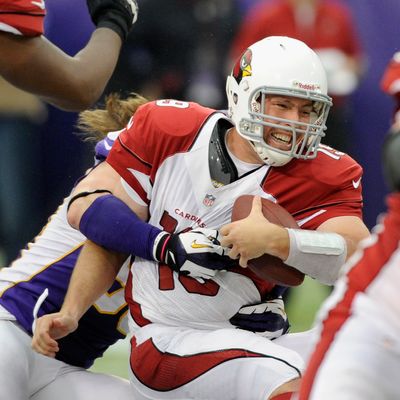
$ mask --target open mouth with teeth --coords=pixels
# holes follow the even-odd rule
[[[292,147],[292,135],[287,133],[283,133],[274,131],[270,135],[268,139],[267,144],[268,144],[281,150],[290,150]]]

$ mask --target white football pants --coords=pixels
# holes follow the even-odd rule
[[[13,321],[0,319],[0,400],[108,400],[112,399],[125,400],[133,400],[134,398],[128,381],[118,377],[88,371],[82,368],[71,366],[63,362],[39,354],[31,349],[31,337],[20,328],[17,323]]]

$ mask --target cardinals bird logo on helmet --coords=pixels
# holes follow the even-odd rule
[[[232,74],[238,84],[240,83],[243,77],[251,76],[252,74],[252,69],[251,65],[252,59],[252,51],[248,48],[238,60],[234,66]]]

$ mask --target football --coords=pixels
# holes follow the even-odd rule
[[[304,281],[304,274],[296,269],[287,265],[280,258],[267,254],[265,254],[255,259],[249,260],[248,267],[258,276],[263,279],[280,285],[289,286],[298,286]],[[269,200],[262,198],[262,211],[264,215],[270,222],[284,227],[293,228],[299,228],[294,218],[281,206]],[[233,207],[231,219],[232,222],[242,219],[248,216],[252,207],[253,195],[242,195],[235,200]]]

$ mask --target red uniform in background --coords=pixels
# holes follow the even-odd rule
[[[295,16],[295,8],[287,1],[281,1],[277,2],[262,2],[251,10],[245,19],[233,43],[231,54],[232,58],[236,58],[251,44],[267,36],[287,36],[295,38],[305,42],[308,46],[315,50],[329,48],[339,49],[348,56],[353,56],[358,57],[361,53],[360,45],[354,27],[351,15],[348,9],[343,6],[339,3],[320,1],[315,7],[315,11],[314,20],[309,20],[311,14],[306,14],[303,16]]]
[[[334,292],[321,309],[319,317],[321,336],[304,376],[299,400],[317,399],[361,399],[365,400],[381,398],[390,399],[398,398],[399,393],[398,386],[400,360],[398,350],[400,345],[398,335],[400,324],[399,318],[398,285],[400,274],[399,264],[400,250],[399,246],[400,234],[400,197],[397,192],[388,198],[388,215],[374,230],[374,234],[350,260],[346,265],[344,273],[337,283]]]
[[[44,0],[0,0],[0,31],[3,31],[19,35],[28,36],[37,36],[42,35],[44,31],[43,24],[44,18],[46,13]]]
[[[387,197],[387,211],[384,217],[379,218],[372,236],[364,241],[345,265],[332,293],[322,306],[317,319],[320,336],[303,378],[299,400],[319,400],[350,399],[354,400],[395,399],[399,398],[400,360],[399,354],[400,309],[398,299],[398,287],[400,280],[400,207],[398,155],[398,134],[394,130],[400,119],[400,53],[396,53],[388,65],[381,80],[381,88],[385,93],[395,96],[397,101],[395,120],[382,152],[387,176],[395,191]]]
[[[400,52],[396,52],[389,63],[385,71],[381,81],[381,89],[386,93],[393,96],[396,100],[396,104],[394,112],[394,121],[400,121]]]

